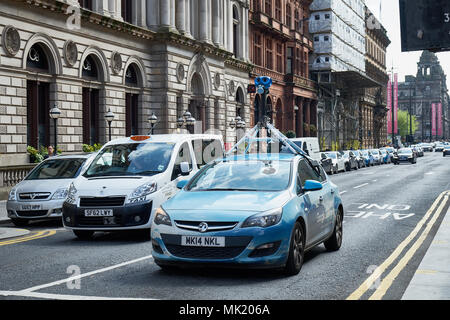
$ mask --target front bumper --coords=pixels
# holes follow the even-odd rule
[[[164,226],[156,226],[152,224],[152,241],[153,249],[152,254],[156,262],[160,265],[193,266],[216,266],[260,268],[274,268],[284,266],[288,257],[290,241],[290,227],[282,224],[264,229],[262,228],[247,228],[241,229],[237,226],[234,230],[207,233],[193,232],[174,227]],[[182,236],[217,237],[225,237],[225,247],[190,247],[181,245],[181,240]],[[274,244],[274,248],[257,250],[256,248],[266,244]]]
[[[150,220],[153,208],[153,201],[132,205],[128,204],[120,207],[88,207],[80,207],[66,203],[63,206],[63,216],[62,218],[64,226],[69,229],[82,230],[90,230],[109,231],[116,230],[139,229],[150,228]],[[113,217],[85,217],[85,209],[109,209],[113,210]]]
[[[60,219],[62,216],[62,210],[63,204],[65,200],[64,199],[60,200],[36,201],[7,201],[7,213],[9,218],[14,219],[55,219]]]
[[[402,157],[397,157],[399,158],[394,158],[393,161],[397,163],[404,162],[413,162],[414,160],[414,158]]]

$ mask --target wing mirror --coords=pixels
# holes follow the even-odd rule
[[[181,162],[180,165],[180,172],[182,176],[188,176],[192,170],[190,167],[190,166],[188,162]]]
[[[303,191],[307,192],[308,191],[318,191],[323,189],[323,187],[321,183],[317,181],[313,180],[307,180],[305,183],[304,187],[303,185]]]
[[[179,181],[177,184],[177,187],[178,189],[182,189],[187,185],[188,181],[189,180],[181,180],[183,181]]]

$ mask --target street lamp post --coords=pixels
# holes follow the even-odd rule
[[[183,115],[182,117],[178,118],[177,123],[178,127],[181,128],[185,127],[183,128],[191,127],[195,125],[196,120],[189,111],[186,111]]]
[[[106,121],[108,122],[109,130],[109,140],[110,142],[112,137],[111,126],[113,119],[114,121],[115,115],[115,114],[109,109],[105,116]]]
[[[61,114],[61,110],[58,107],[56,103],[55,103],[54,107],[50,110],[50,116],[54,121],[54,135],[55,143],[54,154],[56,157],[57,153],[57,121]]]
[[[158,119],[156,115],[155,116],[155,112],[154,114],[153,112],[151,116],[149,116],[148,121],[150,124],[150,135],[153,135],[154,129],[154,128],[158,122]]]

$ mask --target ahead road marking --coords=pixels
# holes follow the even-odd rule
[[[421,229],[422,227],[432,214],[435,209],[441,200],[448,192],[442,192],[425,215],[422,219],[408,236],[394,251],[363,283],[363,284],[348,297],[347,300],[358,300],[371,288],[373,284],[378,278],[399,256],[410,242],[414,239]]]
[[[434,225],[445,207],[450,196],[447,194],[438,209],[433,216],[420,236],[395,267],[385,278],[382,282],[380,286],[368,300],[381,300],[391,286],[394,281],[403,269],[404,269],[415,253],[420,247],[427,237],[431,229]]]
[[[369,185],[369,183],[367,183],[354,187],[354,189],[362,188],[363,187]]]

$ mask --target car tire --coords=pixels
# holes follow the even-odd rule
[[[92,239],[95,232],[94,231],[84,230],[73,230],[73,232],[78,239],[83,240],[90,240]]]
[[[25,219],[11,219],[12,223],[17,227],[24,227],[28,226],[29,222],[29,220]]]
[[[339,210],[337,215],[336,216],[336,220],[335,227],[333,233],[329,239],[324,242],[325,248],[329,251],[338,251],[340,248],[342,244],[343,228],[343,214],[341,210]]]
[[[304,260],[304,249],[305,245],[304,241],[305,237],[304,234],[304,230],[300,222],[297,221],[294,226],[291,236],[288,258],[284,269],[284,273],[288,276],[292,276],[297,275],[300,271],[302,267]]]

